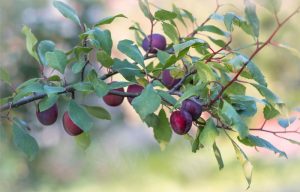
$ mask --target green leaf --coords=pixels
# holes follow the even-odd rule
[[[79,58],[84,54],[86,54],[90,52],[93,48],[89,47],[78,46],[74,47],[72,51],[73,51],[77,59],[81,59]]]
[[[57,81],[57,82],[61,81],[61,79],[58,75],[54,75],[47,78],[49,79],[46,80],[51,81]]]
[[[247,23],[245,19],[239,16],[232,12],[231,12],[224,14],[224,23],[228,31],[233,31],[233,23],[236,26],[240,27],[243,31],[252,36],[254,35],[253,32],[252,27]]]
[[[14,119],[12,130],[13,138],[13,142],[17,149],[25,153],[30,161],[34,159],[36,156],[38,152],[39,148],[38,144],[34,138],[25,131],[26,127],[25,127],[20,123],[19,123],[15,120]]]
[[[84,131],[86,132],[90,130],[93,125],[93,121],[92,119],[85,110],[74,101],[70,99],[68,107],[68,112],[72,121],[79,127]]]
[[[102,19],[94,25],[96,26],[100,26],[101,25],[108,24],[112,23],[115,19],[120,17],[127,18],[126,16],[122,14],[118,14],[118,15],[106,17]]]
[[[186,28],[187,26],[183,18],[181,13],[181,9],[178,8],[178,6],[177,8],[175,4],[173,4],[172,7],[173,12],[176,13],[178,21],[179,20]]]
[[[171,42],[178,43],[179,41],[179,36],[177,31],[175,27],[172,25],[168,23],[163,22],[162,25],[164,33],[173,41]]]
[[[203,45],[207,43],[204,40],[200,39],[191,39],[193,40],[189,40],[183,43],[177,44],[173,46],[175,53],[176,56],[178,56],[180,52],[186,49],[191,47],[192,46],[199,45]]]
[[[168,20],[172,20],[176,18],[177,16],[177,14],[173,12],[168,11],[163,9],[156,11],[154,15],[157,20],[162,20],[160,21]]]
[[[131,81],[135,81],[135,76],[140,77],[144,75],[141,73],[141,69],[135,65],[132,64],[126,60],[122,61],[118,59],[114,59],[114,65],[113,63],[112,68],[114,71],[118,71],[126,80]]]
[[[92,92],[94,91],[93,84],[92,86],[91,82],[79,82],[77,83],[72,86],[75,90],[83,92]]]
[[[252,28],[253,32],[256,38],[257,37],[259,36],[259,29],[260,27],[259,28],[260,23],[259,25],[259,20],[256,14],[256,7],[254,3],[253,3],[249,0],[244,0],[245,6],[245,12],[247,21],[248,21]]]
[[[111,36],[111,32],[108,30],[100,30],[99,28],[95,28],[93,31],[93,35],[96,40],[100,43],[100,47],[105,51],[106,51],[107,54],[111,55],[111,51],[113,43],[112,40]]]
[[[86,64],[87,63],[83,60],[85,59],[81,59],[79,60],[75,63],[72,65],[72,69],[71,69],[74,74],[76,74],[82,71],[82,70]]]
[[[232,105],[238,113],[238,114],[242,116],[249,117],[253,116],[257,113],[257,109],[256,102],[258,99],[253,98],[253,97],[241,95],[231,95],[229,96],[231,101]]]
[[[132,105],[136,111],[140,116],[142,120],[146,118],[146,116],[156,111],[160,105],[161,103],[161,98],[155,90],[154,90],[152,85],[150,84],[148,84],[144,89],[139,96],[134,98],[132,102]],[[146,101],[148,102],[145,102]]]
[[[44,40],[40,42],[39,43],[37,47],[37,50],[40,61],[43,65],[47,66],[48,64],[47,60],[46,59],[46,53],[49,52],[53,52],[55,49],[55,43],[49,40]]]
[[[239,60],[240,58],[243,63],[249,62],[248,63],[246,69],[247,72],[249,72],[251,78],[252,78],[261,85],[265,86],[266,87],[267,87],[267,83],[263,74],[260,70],[257,65],[256,65],[251,61],[248,62],[249,58],[247,56],[243,55],[239,55]],[[248,78],[242,74],[241,76]]]
[[[279,47],[285,49],[295,56],[299,58],[300,58],[300,51],[297,49],[289,46],[285,44],[277,43],[276,42],[276,47]]]
[[[97,59],[101,64],[102,65],[105,67],[110,68],[114,62],[113,60],[107,52],[99,50],[101,51],[97,52]]]
[[[211,81],[216,79],[216,73],[212,70],[211,65],[209,65],[203,62],[204,61],[200,61],[196,63],[195,64],[196,69],[197,67],[197,72],[199,79],[200,79],[204,82],[206,82]]]
[[[269,120],[279,115],[280,113],[272,104],[266,101],[265,102],[266,104],[263,110],[264,116],[265,119],[268,120]]]
[[[165,69],[169,67],[177,61],[177,57],[176,59],[175,55],[172,55],[164,51],[158,50],[157,54],[157,58],[158,58],[161,64],[163,64],[163,69]]]
[[[258,90],[261,95],[265,97],[268,102],[276,104],[281,104],[283,103],[277,95],[276,95],[270,90],[266,87],[262,85],[258,84],[251,83],[251,85],[252,85]]]
[[[28,53],[32,56],[38,61],[39,61],[38,56],[36,52],[36,45],[38,41],[34,34],[32,33],[30,28],[29,27],[25,25],[22,29],[22,33],[26,36],[26,46]]]
[[[101,98],[102,97],[106,95],[109,91],[108,86],[104,81],[98,78],[97,73],[93,70],[88,74],[88,78],[90,82],[91,80],[94,89],[96,93],[97,96]]]
[[[45,93],[50,94],[58,93],[61,92],[65,91],[65,88],[63,87],[58,86],[54,86],[44,85],[44,87]]]
[[[50,95],[49,95],[41,100],[38,105],[39,109],[40,112],[44,111],[48,109],[56,103],[59,97],[58,95],[54,94]]]
[[[91,142],[91,138],[89,133],[85,132],[83,132],[83,133],[75,137],[76,143],[81,149],[85,150],[90,146]]]
[[[213,148],[214,154],[217,160],[219,166],[219,170],[223,169],[224,167],[224,165],[220,150],[219,149],[215,142],[213,144]]]
[[[135,61],[139,64],[145,68],[144,59],[143,55],[142,54],[138,48],[134,43],[133,41],[127,40],[123,40],[119,42],[117,47],[118,47],[119,50],[130,58]]]
[[[280,9],[282,2],[281,0],[256,0],[256,2],[268,10],[272,13],[277,13],[281,10]]]
[[[255,146],[265,148],[274,152],[274,153],[278,153],[281,156],[287,157],[286,153],[278,149],[271,144],[271,143],[264,139],[257,136],[252,135],[248,135],[246,138],[242,139],[238,138],[239,140],[239,141],[248,146]]]
[[[221,111],[221,119],[223,119],[228,125],[232,127],[233,130],[236,130],[241,138],[245,138],[249,133],[248,127],[247,126],[243,120],[241,118],[237,112],[232,105],[227,102],[228,101],[223,100],[223,105]]]
[[[139,6],[145,16],[146,17],[151,20],[154,20],[154,18],[150,11],[149,6],[148,0],[139,0]]]
[[[252,173],[253,167],[251,163],[248,159],[248,158],[242,149],[232,140],[231,140],[235,150],[237,158],[240,162],[243,168],[244,174],[246,178],[248,184],[248,188],[247,189],[250,187],[252,178]]]
[[[154,113],[150,113],[152,114],[147,115],[145,119],[144,118],[144,122],[148,125],[146,126],[151,127],[153,128],[158,126],[159,122],[159,117]]]
[[[46,61],[50,67],[51,67],[57,70],[63,74],[67,64],[67,57],[64,52],[63,52],[59,50],[56,50],[52,52],[47,52],[46,55]]]
[[[227,37],[230,35],[229,33],[224,31],[217,27],[213,25],[203,25],[205,26],[201,26],[197,28],[197,31],[205,31],[213,33]]]
[[[111,116],[109,112],[106,109],[99,106],[90,106],[84,105],[84,106],[89,113],[95,117],[100,119],[111,120]]]
[[[284,118],[280,118],[278,119],[278,123],[281,127],[286,128],[290,126],[297,118],[295,117],[291,117],[286,119]]]
[[[192,152],[195,153],[201,148],[199,147],[203,148],[205,146],[203,146],[201,142],[200,144],[200,137],[203,130],[203,127],[198,127],[195,138],[193,139],[191,135],[190,137],[192,138],[188,140],[192,141],[191,142],[192,146]],[[187,133],[186,135],[188,135]]]
[[[17,101],[25,96],[26,96],[33,93],[44,93],[44,91],[43,84],[42,84],[39,82],[32,82],[32,83],[22,87],[21,89],[17,89],[17,95],[14,97],[13,102]]]
[[[55,0],[53,3],[54,7],[65,17],[73,21],[73,22],[79,26],[81,26],[81,23],[79,17],[77,15],[76,11],[72,8],[66,4],[60,1]]]
[[[11,79],[9,73],[2,67],[0,67],[0,80],[1,80],[9,84],[11,83]]]
[[[206,123],[203,130],[202,131],[199,138],[200,143],[205,146],[208,147],[208,146],[211,147],[215,142],[216,137],[219,135],[219,131],[218,131],[216,126],[212,118],[209,118],[206,122]]]
[[[192,13],[186,10],[187,9],[182,9],[183,13],[184,12],[183,16],[188,18],[192,23],[194,23],[196,19],[195,18],[192,14]]]
[[[162,109],[161,109],[158,116],[158,125],[153,128],[155,140],[156,139],[160,145],[161,149],[164,150],[166,145],[170,142],[172,135],[172,130],[169,123],[168,119],[164,110]]]
[[[173,96],[168,93],[167,91],[157,90],[157,92],[163,100],[164,102],[165,100],[168,104],[175,105],[177,101],[176,100]]]

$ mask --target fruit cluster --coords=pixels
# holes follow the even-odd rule
[[[202,112],[202,106],[197,102],[188,98],[187,100],[183,101],[180,110],[173,111],[170,117],[170,123],[172,128],[174,132],[180,135],[186,134],[191,128],[192,122],[197,120],[200,116]],[[166,40],[164,36],[159,34],[153,34],[146,37],[143,41],[142,46],[145,51],[151,53],[157,53],[157,50],[166,50]],[[56,103],[49,108],[43,111],[39,111],[39,103],[37,107],[36,114],[39,121],[44,125],[51,125],[56,122],[58,115],[58,108]],[[77,125],[76,125],[69,115],[68,111],[66,111],[63,116],[63,126],[65,130],[69,135],[74,136],[81,134],[84,130]],[[161,82],[166,88],[171,89],[179,83],[181,79],[173,78],[169,69],[162,70],[161,78]],[[103,97],[103,101],[109,106],[115,107],[121,105],[124,99],[124,96],[109,93]],[[143,91],[144,87],[140,85],[136,84],[128,85],[127,92],[128,93],[140,94]],[[124,88],[119,88],[113,89],[113,91],[124,92]],[[131,104],[134,97],[127,97],[129,103]]]

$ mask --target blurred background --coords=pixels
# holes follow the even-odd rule
[[[161,151],[153,136],[152,130],[148,128],[139,120],[132,107],[126,101],[118,108],[105,107],[112,113],[112,121],[105,121],[95,120],[95,126],[91,132],[92,140],[90,147],[84,151],[76,144],[75,139],[67,135],[62,128],[62,124],[60,118],[53,126],[43,127],[36,120],[34,103],[18,108],[17,112],[33,129],[32,134],[37,140],[41,148],[39,154],[35,160],[30,162],[19,152],[5,140],[0,140],[0,191],[7,192],[23,191],[28,192],[46,192],[54,191],[58,192],[81,191],[91,192],[102,191],[141,191],[145,192],[160,191],[170,191],[174,192],[189,191],[223,191],[234,192],[245,191],[247,184],[240,165],[235,156],[234,150],[229,142],[221,136],[217,141],[224,159],[225,169],[219,171],[212,149],[202,149],[195,154],[191,152],[189,143],[181,137],[174,136],[165,151]],[[49,39],[55,42],[59,48],[67,51],[79,41],[78,37],[79,29],[70,21],[62,16],[52,5],[52,0],[0,0],[0,56],[1,66],[7,69],[14,80],[14,86],[18,86],[22,82],[30,78],[39,76],[39,66],[25,50],[25,39],[21,32],[23,25],[28,25],[39,40]],[[270,135],[261,135],[265,138],[272,139],[276,146],[287,152],[289,159],[279,158],[272,153],[261,149],[257,152],[253,149],[243,146],[254,166],[252,185],[248,191],[300,192],[300,147],[275,138]],[[290,111],[300,105],[300,58],[283,49],[267,46],[254,60],[265,74],[271,89],[285,101]],[[128,19],[119,18],[113,24],[104,26],[111,30],[115,49],[118,41],[124,39],[134,39],[133,31],[128,29],[135,21],[139,22],[146,33],[150,31],[149,21],[145,18],[139,9],[137,0],[74,0],[67,2],[76,9],[83,21],[91,25],[95,23],[102,18],[122,13],[126,15]],[[192,12],[200,24],[215,8],[215,2],[204,0],[148,0],[154,4],[170,11],[173,3]],[[281,30],[275,38],[275,42],[284,43],[300,51],[300,28],[299,24],[300,14],[298,14]],[[266,10],[258,5],[257,9],[261,24],[262,39],[265,39],[275,26],[274,19]],[[233,3],[220,9],[220,12],[233,11],[242,14],[243,10],[243,0],[218,0],[222,3]],[[300,4],[299,0],[285,0],[278,18],[284,18]],[[250,43],[252,39],[239,33],[239,29],[234,31],[236,38],[232,45],[236,47]],[[77,98],[80,103],[94,103],[102,105],[102,101],[93,96]],[[1,97],[11,94],[10,88],[1,84]],[[259,127],[263,118],[259,115],[250,124],[254,127]],[[269,121],[266,129],[274,129],[278,128],[276,121]],[[188,34],[193,28],[181,28],[182,34]],[[293,123],[292,129],[300,126],[300,121]],[[160,32],[161,28],[158,24],[154,32]],[[120,52],[114,51],[114,56],[121,57]],[[64,110],[64,105],[60,109],[60,115]],[[299,140],[299,136],[290,135]]]

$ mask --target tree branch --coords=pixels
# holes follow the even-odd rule
[[[217,100],[219,100],[226,89],[235,82],[240,75],[253,58],[267,45],[269,44],[277,33],[287,21],[300,11],[299,10],[300,7],[299,6],[296,10],[280,23],[278,25],[273,32],[266,41],[253,52],[249,58],[243,65],[241,68],[236,74],[231,81],[230,81],[225,85],[224,86],[215,98],[206,105],[209,107],[214,104]]]

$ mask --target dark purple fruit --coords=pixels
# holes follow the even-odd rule
[[[162,73],[162,82],[168,89],[172,89],[180,80],[181,79],[176,79],[171,76],[170,70],[164,70]]]
[[[188,99],[182,102],[181,110],[183,110],[189,112],[191,115],[193,120],[196,120],[201,116],[202,112],[202,106],[198,103],[192,100]]]
[[[103,100],[107,105],[115,107],[116,106],[117,106],[121,105],[124,99],[124,97],[123,96],[115,95],[108,93],[110,94],[105,95],[103,98]],[[118,88],[116,89],[112,89],[116,91],[124,92],[124,88]]]
[[[159,34],[154,34],[146,36],[142,43],[142,47],[146,52],[148,51],[150,53],[157,53],[157,49],[161,50],[165,50],[166,48],[166,40],[164,36]],[[152,45],[150,50],[150,42],[152,38],[151,46]]]
[[[44,125],[50,125],[54,123],[57,119],[58,115],[58,110],[56,102],[54,105],[53,105],[49,108],[41,112],[39,110],[39,106],[37,106],[36,115],[39,121]]]
[[[141,93],[143,90],[145,88],[137,84],[132,84],[134,85],[129,85],[127,89],[127,93]],[[129,103],[131,104],[131,103],[134,98],[135,97],[127,97]]]
[[[84,131],[74,123],[71,119],[68,112],[65,112],[63,116],[63,125],[65,130],[68,134],[72,136],[76,136],[82,133]]]
[[[172,112],[171,116],[170,117],[170,123],[172,128],[174,132],[180,135],[184,135],[184,134],[188,133],[191,128],[192,124],[192,116],[186,111],[178,110],[180,111],[176,111]]]

